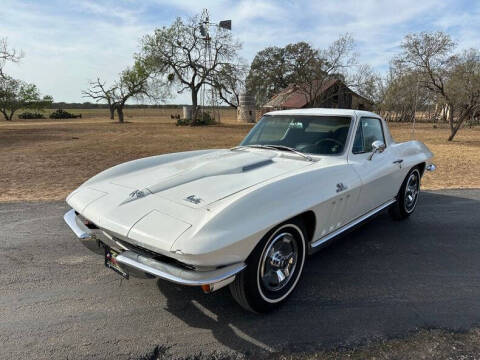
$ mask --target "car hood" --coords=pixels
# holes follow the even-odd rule
[[[247,149],[219,150],[157,165],[152,165],[142,168],[132,166],[136,170],[129,172],[123,172],[119,175],[103,178],[99,181],[89,181],[68,197],[67,202],[76,210],[104,229],[109,230],[120,236],[140,239],[142,234],[151,238],[148,242],[155,243],[155,234],[146,234],[154,228],[162,229],[164,248],[171,244],[187,229],[205,220],[206,213],[213,203],[260,183],[310,165],[312,163],[294,155],[276,151]]]
[[[175,162],[140,170],[111,179],[109,183],[131,190],[123,200],[126,202],[138,200],[145,196],[156,194],[171,201],[195,207],[203,207],[244,189],[290,171],[296,170],[311,163],[301,160],[286,159],[278,156],[278,152],[261,150],[259,151],[222,150]],[[108,185],[103,183],[102,190],[108,192]],[[136,190],[140,191],[139,196],[129,195]]]

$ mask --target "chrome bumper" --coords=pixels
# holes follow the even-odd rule
[[[122,252],[115,259],[126,271],[133,270],[137,272],[145,273],[174,283],[190,286],[195,286],[210,285],[211,292],[226,285],[235,279],[235,275],[241,271],[246,267],[246,263],[237,263],[213,270],[207,271],[196,271],[190,270],[154,259],[146,255],[141,254],[127,248],[124,243],[121,244],[101,231],[89,229],[79,218],[73,209],[64,214],[64,219],[67,224],[75,234],[82,244],[90,250],[98,254],[104,254],[103,244]]]
[[[161,262],[129,250],[122,253],[116,257],[116,261],[121,264],[149,274],[178,284],[193,286],[209,285],[222,282],[230,278],[233,282],[235,275],[247,266],[243,263],[233,264],[222,268],[209,271],[198,271],[188,270],[169,264]]]

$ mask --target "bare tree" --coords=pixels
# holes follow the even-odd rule
[[[403,51],[394,61],[395,66],[401,71],[418,73],[418,85],[434,93],[441,104],[446,104],[450,129],[449,142],[453,139],[465,120],[469,119],[479,104],[479,100],[477,93],[479,63],[478,50],[472,50],[460,55],[453,53],[455,45],[449,35],[442,32],[425,33],[425,32],[407,35],[402,44]]]
[[[434,94],[419,85],[418,77],[421,75],[415,72],[399,71],[392,67],[387,75],[379,86],[379,95],[377,109],[387,120],[400,122],[407,121],[414,121],[416,110],[425,109],[434,104],[435,100]]]
[[[347,81],[350,88],[351,88],[361,95],[369,100],[377,106],[382,102],[384,95],[384,84],[380,75],[374,71],[372,67],[368,65],[363,64],[356,67],[356,71],[352,73],[349,77]]]
[[[108,105],[110,114],[110,119],[114,121],[115,107],[115,92],[117,89],[118,84],[114,84],[108,88],[105,81],[100,80],[98,77],[96,81],[92,81],[88,84],[90,85],[89,89],[82,91],[83,97],[87,97],[91,98],[97,102],[106,101]]]
[[[453,114],[450,114],[449,121],[451,132],[448,141],[452,140],[464,122],[474,117],[480,108],[480,52],[475,49],[470,49],[455,57],[454,63],[450,72],[450,76],[446,84],[445,89],[449,96],[450,103],[449,105],[451,109],[455,109],[457,116],[456,122],[452,118]]]
[[[138,56],[155,69],[158,76],[165,74],[171,82],[177,85],[179,93],[190,90],[194,122],[197,118],[199,100],[198,96],[200,88],[222,64],[229,63],[236,59],[240,44],[233,40],[230,32],[221,28],[217,28],[210,34],[205,34],[200,17],[196,15],[186,23],[180,17],[170,26],[155,30],[154,34],[145,36],[142,41],[142,51]],[[209,44],[209,51],[205,46]],[[211,60],[206,61],[207,57]]]
[[[9,49],[7,39],[5,38],[0,38],[0,78],[5,78],[6,76],[3,71],[4,66],[8,62],[17,62],[23,57],[23,53],[19,52],[14,49]]]
[[[334,79],[338,79],[345,83],[349,81],[348,72],[353,66],[357,64],[356,55],[353,51],[354,47],[354,41],[350,34],[344,34],[332,43],[327,49],[307,52],[307,56],[304,62],[297,63],[296,78],[296,89],[305,96],[306,101],[314,106],[318,106],[327,99],[324,97],[334,96],[338,94],[325,92],[325,86]]]

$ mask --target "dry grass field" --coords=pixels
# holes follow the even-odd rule
[[[83,119],[65,120],[16,120],[12,122],[0,121],[0,189],[0,201],[63,200],[70,192],[88,178],[104,169],[125,161],[156,154],[205,148],[222,148],[236,146],[250,129],[251,125],[236,123],[234,110],[222,110],[222,124],[214,126],[194,128],[188,127],[176,127],[169,115],[177,113],[181,109],[126,109],[126,124],[117,124],[108,119],[108,111],[105,109],[71,110],[75,113],[82,113]],[[439,169],[434,173],[426,175],[423,181],[423,189],[480,187],[480,128],[462,129],[453,142],[447,143],[448,130],[445,128],[433,129],[430,124],[417,125],[416,138],[426,143],[435,154],[435,161]],[[411,126],[391,124],[392,134],[397,141],[407,140],[411,138]]]

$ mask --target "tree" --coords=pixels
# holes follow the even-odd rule
[[[379,104],[383,101],[384,95],[384,83],[382,77],[372,69],[372,67],[368,65],[359,65],[355,72],[350,75],[348,82],[349,86],[359,94],[371,101],[378,109]]]
[[[36,85],[27,83],[7,76],[0,78],[0,111],[4,116],[5,120],[12,121],[16,111],[20,109],[28,109],[41,110],[50,105],[53,101],[52,97],[48,96],[41,98]]]
[[[120,75],[120,79],[113,88],[113,92],[114,106],[117,112],[118,118],[120,123],[124,123],[124,115],[123,110],[126,103],[130,98],[134,98],[140,100],[146,97],[153,99],[157,99],[161,98],[161,94],[155,91],[161,90],[151,83],[151,73],[144,64],[137,60],[136,63],[130,68],[125,69]]]
[[[400,71],[392,67],[384,80],[379,82],[378,92],[377,109],[382,115],[386,119],[390,121],[414,121],[417,110],[424,110],[432,107],[436,100],[432,93],[420,86],[418,79],[420,75],[416,72]]]
[[[448,120],[450,128],[450,134],[448,141],[452,141],[464,121],[472,116],[479,104],[480,99],[477,94],[478,75],[478,67],[479,59],[477,50],[472,50],[463,54],[453,54],[455,44],[447,33],[439,32],[429,33],[424,32],[407,35],[402,43],[403,52],[393,62],[400,71],[409,72],[414,72],[418,74],[418,84],[435,95],[440,104],[444,104],[448,110]]]
[[[245,91],[245,80],[247,72],[247,66],[244,64],[236,64],[226,63],[220,65],[219,69],[212,73],[211,77],[207,81],[215,90],[222,101],[227,104],[235,108],[239,106],[239,97],[241,93]]]
[[[254,95],[258,106],[260,106],[267,102],[272,96],[288,86],[291,79],[290,69],[288,67],[285,53],[286,49],[281,47],[268,47],[258,52],[252,61],[246,81],[246,85],[247,93]]]
[[[139,100],[147,98],[151,100],[161,100],[167,97],[166,85],[153,77],[151,68],[138,59],[133,66],[126,69],[121,72],[118,80],[113,83],[109,88],[106,83],[99,78],[95,81],[90,83],[90,88],[82,92],[85,97],[89,97],[98,102],[102,100],[106,101],[109,107],[110,113],[110,119],[114,120],[114,113],[117,112],[119,122],[124,123],[124,108],[127,101],[132,98]]]
[[[319,50],[308,49],[303,46],[294,48],[294,51],[299,53],[294,64],[294,74],[291,82],[294,83],[297,90],[304,95],[306,102],[314,106],[318,106],[330,97],[338,94],[334,93],[329,93],[324,91],[325,86],[333,79],[339,79],[349,86],[352,79],[349,72],[357,63],[356,55],[353,51],[354,47],[354,40],[348,33],[341,36],[330,45],[327,49]]]
[[[186,23],[179,17],[171,26],[155,30],[153,34],[145,36],[142,40],[142,49],[139,57],[156,71],[157,76],[165,76],[170,81],[177,86],[178,93],[182,93],[186,90],[190,91],[191,97],[193,118],[196,122],[198,110],[198,95],[201,88],[216,70],[220,68],[221,64],[232,63],[237,57],[237,53],[240,48],[240,44],[233,40],[230,31],[217,27],[211,34],[205,33],[205,28],[199,16],[195,16]],[[207,42],[209,46],[207,51]]]
[[[456,124],[452,118],[453,114],[450,114],[449,122],[451,133],[448,139],[450,141],[452,140],[464,122],[475,116],[480,108],[480,52],[475,49],[470,49],[457,56],[450,72],[450,76],[445,85],[445,91],[449,97],[451,109],[455,109],[457,115]]]
[[[117,84],[112,85],[109,89],[106,86],[106,82],[100,80],[98,77],[96,81],[91,81],[89,89],[82,91],[83,97],[88,97],[93,99],[97,103],[103,100],[107,102],[109,109],[110,115],[110,119],[114,121],[115,107],[115,101],[114,96],[117,89]]]
[[[251,65],[247,80],[247,91],[255,96],[259,105],[263,104],[274,95],[288,86],[294,86],[297,91],[305,96],[306,102],[314,106],[325,101],[324,86],[329,81],[333,79],[339,79],[345,82],[349,79],[347,70],[356,65],[356,56],[353,51],[354,43],[350,35],[345,34],[335,41],[326,49],[321,50],[315,49],[309,44],[305,42],[290,44],[283,48],[275,47],[269,47],[257,53]]]
[[[5,38],[0,38],[0,78],[5,78],[6,76],[3,71],[4,66],[8,62],[17,62],[23,57],[23,53],[15,50],[9,49],[8,46],[7,39]]]

